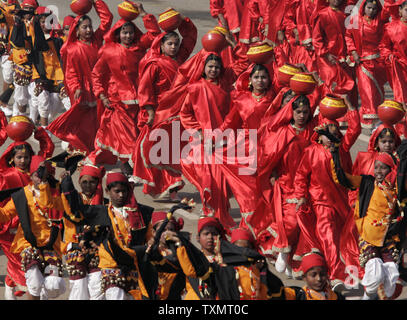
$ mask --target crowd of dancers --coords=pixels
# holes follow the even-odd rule
[[[96,29],[88,14],[68,15],[60,26],[49,9],[32,0],[2,0],[0,4],[0,44],[4,85],[0,101],[0,143],[7,141],[7,123],[17,116],[25,116],[35,127],[33,136],[40,143],[37,155],[28,141],[13,141],[0,157],[0,244],[8,259],[5,298],[54,299],[66,292],[64,277],[69,276],[69,300],[127,299],[176,300],[218,299],[223,300],[330,300],[343,299],[342,290],[360,285],[364,290],[363,299],[395,299],[401,294],[406,275],[404,207],[407,200],[406,117],[395,124],[381,121],[377,110],[385,99],[385,85],[390,85],[393,101],[407,108],[407,1],[380,0],[211,0],[209,9],[228,46],[219,51],[195,50],[199,32],[191,19],[180,14],[180,24],[172,31],[161,30],[159,20],[138,2],[127,1],[142,20],[144,32],[131,20],[122,18],[113,24],[111,9],[103,0],[89,0],[101,21]],[[178,197],[187,180],[196,187],[203,205],[197,225],[197,248],[183,229],[183,220],[174,218],[177,209],[193,210],[195,203]],[[295,66],[299,73],[311,74],[316,88],[309,94],[298,94],[279,78],[279,69],[286,65]],[[347,114],[337,119],[325,118],[319,107],[323,98],[332,95],[346,104]],[[175,204],[169,212],[156,211],[134,196],[134,186],[142,185],[144,195]],[[251,47],[265,44],[273,49],[272,57],[264,64],[254,63],[247,54]],[[371,133],[367,151],[360,151],[352,162],[350,151],[364,127]],[[305,280],[303,288],[284,285],[278,275]],[[230,214],[230,200],[234,196],[241,212],[237,223]],[[64,152],[55,156],[53,139],[61,139]],[[116,166],[121,169],[106,172],[105,166]],[[79,181],[73,181],[74,172],[79,171]],[[57,178],[56,167],[64,173]]]

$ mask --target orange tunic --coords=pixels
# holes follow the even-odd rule
[[[27,200],[30,222],[32,232],[36,238],[38,247],[41,247],[47,245],[51,234],[51,228],[46,217],[42,215],[36,206],[33,195],[33,184],[31,183],[24,188],[24,189]],[[39,197],[35,197],[39,207],[45,209],[54,209],[64,211],[60,197],[52,197],[50,187],[48,183],[39,185]],[[32,245],[25,239],[21,225],[19,225],[13,242],[10,250],[14,253],[20,253],[25,249]],[[4,223],[10,220],[18,214],[12,199],[2,208],[0,208],[0,223]],[[61,256],[61,245],[62,243],[60,233],[59,233],[53,247],[56,252]]]
[[[108,210],[108,214],[111,221],[114,233],[114,237],[116,240],[116,242],[120,247],[125,252],[134,259],[134,264],[137,269],[137,273],[140,274],[136,253],[131,249],[127,247],[127,239],[129,239],[130,233],[130,229],[128,226],[128,222],[119,215],[113,212],[109,206]],[[118,264],[110,254],[102,243],[99,247],[99,258],[100,260],[98,268],[102,269],[118,269]],[[149,296],[141,277],[138,277],[138,283],[140,288],[140,292],[132,293],[133,296],[141,297],[141,295],[147,297]],[[151,237],[151,225],[148,226],[149,230],[146,236],[147,239]],[[111,247],[107,249],[111,251]],[[114,222],[116,220],[118,225]],[[122,237],[123,241],[120,240]]]

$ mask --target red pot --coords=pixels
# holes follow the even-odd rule
[[[21,116],[17,116],[11,117],[9,122],[7,126],[6,127],[6,131],[10,139],[14,140],[15,141],[25,141],[32,135],[33,131],[35,128],[33,124],[29,118],[25,116],[19,115]]]
[[[131,2],[125,1],[118,5],[118,13],[121,18],[127,21],[131,21],[136,19],[139,14],[139,11]]]
[[[171,8],[164,12],[159,15],[159,19],[158,23],[161,29],[168,32],[177,29],[180,24],[182,21],[180,13],[175,10]]]
[[[312,75],[313,74],[307,73],[298,73],[291,77],[290,80],[290,88],[297,94],[306,95],[311,94],[314,90],[317,84]]]
[[[220,33],[216,31],[212,30],[204,35],[201,40],[203,47],[206,51],[211,51],[219,53],[227,46],[227,42],[224,36]]]
[[[397,123],[402,120],[405,114],[405,112],[401,104],[395,101],[391,100],[384,100],[384,102],[379,106],[377,110],[378,116],[382,122],[387,124],[389,125],[393,125]]]
[[[72,11],[73,12],[78,15],[84,15],[88,13],[89,13],[92,8],[93,5],[91,1],[89,0],[72,0],[70,7]]]
[[[343,99],[342,98],[331,95],[326,95],[322,100],[319,105],[319,109],[323,117],[328,118],[326,119],[334,120],[338,119],[342,117],[346,114],[348,109]]]
[[[279,83],[284,86],[289,86],[291,77],[298,73],[301,73],[302,71],[301,69],[293,65],[286,63],[288,64],[285,64],[281,67],[278,70],[277,78]]]
[[[253,63],[260,64],[264,64],[266,63],[272,58],[273,54],[273,48],[266,44],[261,45],[251,46],[247,52],[247,56],[249,60]]]

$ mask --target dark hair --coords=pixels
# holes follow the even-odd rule
[[[288,90],[284,93],[284,94],[282,98],[282,101],[284,101],[288,95],[294,94],[292,93],[294,92],[290,89]]]
[[[119,38],[118,39],[119,42],[120,40],[120,33],[123,28],[126,27],[130,26],[133,27],[134,32],[136,31],[136,27],[133,22],[128,21],[124,23],[120,28],[116,29],[114,33],[115,37]]]
[[[161,44],[163,44],[172,37],[174,37],[178,39],[179,41],[180,37],[177,32],[173,31],[170,31],[166,33],[161,40]]]
[[[11,165],[12,162],[14,157],[18,151],[20,151],[24,150],[24,149],[29,151],[31,158],[34,154],[33,151],[30,145],[28,144],[22,144],[14,147],[10,153],[10,154],[7,159],[7,162]]]
[[[221,70],[220,74],[222,74],[224,70],[223,63],[221,57],[215,54],[211,53],[206,59],[204,65],[205,66],[211,61],[215,61],[219,63],[221,68]],[[203,69],[202,77],[206,79],[205,69],[204,71]]]
[[[391,136],[394,140],[395,138],[395,136],[394,131],[389,128],[384,128],[380,133],[377,138],[377,140],[383,138],[387,136]]]
[[[407,7],[407,0],[402,3],[401,4],[399,7],[401,9],[405,7],[406,5]]]
[[[307,106],[310,111],[309,116],[307,120],[307,123],[311,121],[313,115],[312,115],[311,111],[311,107],[309,99],[304,95],[299,95],[292,104],[292,109],[293,111],[300,107],[301,106]],[[294,123],[294,120],[292,119],[291,123]]]
[[[129,189],[129,184],[125,182],[120,181],[117,181],[113,182],[106,186],[107,190],[109,190],[119,185],[120,185],[128,189]]]
[[[90,20],[88,21],[92,22],[92,19],[87,15],[83,15],[78,21],[76,27],[80,27],[78,26],[86,20]]]

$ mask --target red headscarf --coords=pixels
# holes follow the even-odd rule
[[[311,268],[319,266],[327,268],[327,265],[325,260],[324,257],[319,254],[315,253],[311,253],[311,254],[304,255],[302,259],[301,266],[301,270],[302,270],[305,275]]]
[[[11,143],[3,153],[0,159],[0,171],[5,170],[11,167],[11,166],[9,163],[11,155],[15,147],[18,146],[23,145],[28,148],[30,152],[33,156],[34,154],[34,152],[31,146],[28,142],[22,141],[24,142],[15,142]]]
[[[121,28],[124,24],[129,22],[130,23],[134,26],[135,30],[135,33],[134,42],[140,41],[139,40],[143,34],[140,30],[133,22],[122,19],[119,19],[115,24],[106,34],[104,37],[104,39],[106,43],[111,42],[118,42],[118,38],[116,34],[115,34],[117,30],[121,29]]]
[[[378,161],[379,161],[387,165],[392,169],[394,168],[396,164],[391,156],[391,155],[386,152],[383,152],[379,153],[375,160]]]
[[[379,136],[384,129],[388,129],[392,131],[394,135],[395,139],[395,148],[396,148],[401,144],[401,140],[400,137],[396,131],[393,126],[383,123],[378,127],[374,130],[369,140],[368,149],[367,151],[371,152],[376,151],[376,145],[378,141],[377,141]]]
[[[69,15],[64,18],[62,27],[65,28],[67,26],[71,27],[75,20],[76,19],[72,16]]]

